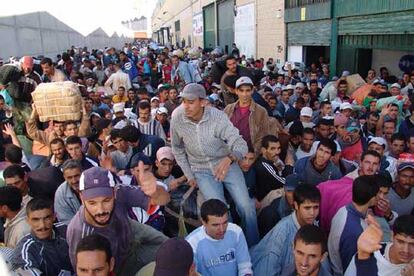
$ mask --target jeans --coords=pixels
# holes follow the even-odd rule
[[[210,172],[196,172],[194,173],[197,184],[202,194],[206,200],[214,198],[226,202],[223,187],[224,186],[233,199],[236,206],[236,209],[240,216],[242,221],[242,226],[246,236],[246,240],[249,246],[250,247],[256,244],[259,240],[259,236],[256,213],[253,201],[249,197],[243,174],[240,168],[237,164],[232,164],[223,182],[216,181],[214,175]]]

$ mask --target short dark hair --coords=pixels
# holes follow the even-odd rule
[[[150,103],[149,103],[146,101],[140,101],[138,105],[138,109],[143,109],[141,110],[150,109],[151,111],[151,107]]]
[[[112,129],[110,133],[110,140],[113,141],[118,138],[124,139],[121,134],[121,130],[119,129]]]
[[[334,124],[334,120],[321,118],[321,119],[318,120],[316,127],[318,127],[322,125],[331,126],[335,125]]]
[[[105,252],[106,256],[106,261],[109,263],[112,257],[112,253],[110,241],[105,237],[101,235],[97,234],[93,234],[89,235],[80,240],[76,247],[76,257],[79,252],[90,251],[100,251]]]
[[[379,190],[378,177],[379,176],[371,175],[363,175],[365,176],[360,176],[353,181],[352,192],[352,201],[357,204],[359,205],[363,205],[368,203],[372,198],[376,196]]]
[[[82,142],[80,137],[73,135],[68,137],[67,137],[66,141],[66,145],[70,145],[77,144],[82,145]]]
[[[262,148],[266,148],[266,149],[268,148],[270,143],[275,143],[280,142],[278,138],[276,136],[272,135],[267,135],[263,137],[261,142],[261,146]]]
[[[395,140],[399,140],[404,142],[405,144],[406,140],[405,135],[404,135],[401,133],[394,133],[391,137],[391,143],[395,141]]]
[[[22,195],[19,189],[13,186],[3,186],[5,187],[0,187],[0,205],[5,205],[12,211],[19,211],[21,207],[22,199]]]
[[[21,148],[13,144],[10,144],[5,147],[5,157],[10,163],[14,164],[18,164],[22,162],[22,156],[23,158],[22,150]]]
[[[64,139],[58,138],[53,138],[55,139],[51,140],[49,144],[52,145],[59,144],[59,143],[63,145],[64,146],[65,144],[63,140]]]
[[[126,141],[132,143],[138,142],[141,136],[141,133],[139,129],[132,125],[129,125],[124,127],[120,130],[120,137],[124,139]]]
[[[44,198],[38,197],[31,199],[27,204],[26,209],[26,213],[28,214],[31,212],[46,209],[54,210],[52,201]]]
[[[69,121],[65,121],[63,124],[64,129],[66,130],[67,126],[72,125],[72,124],[76,126],[78,126],[77,122],[73,120],[67,120]]]
[[[400,234],[406,235],[412,238],[414,238],[414,215],[404,215],[397,217],[397,218],[394,223],[393,228],[393,235]]]
[[[338,86],[341,85],[345,84],[346,86],[348,84],[346,80],[343,79],[339,81]]]
[[[380,117],[379,113],[375,111],[372,111],[368,113],[367,119],[370,117],[368,116],[372,116],[378,118]]]
[[[232,60],[238,61],[237,60],[234,56],[231,55],[229,56],[225,59],[225,64],[227,68],[227,61]]]
[[[380,161],[381,159],[381,157],[379,153],[375,151],[371,150],[368,150],[364,152],[363,153],[361,156],[361,161],[363,161],[366,156],[370,155],[375,157],[379,159]]]
[[[309,127],[303,129],[303,135],[302,136],[305,134],[310,134],[315,136],[315,133],[313,129],[311,128],[307,128]]]
[[[201,217],[204,222],[208,222],[208,216],[214,216],[221,217],[228,213],[228,209],[225,203],[218,199],[209,199],[203,203],[200,209],[200,213]]]
[[[122,90],[125,91],[126,90],[124,86],[120,86],[119,85],[118,90]]]
[[[327,250],[327,240],[326,236],[322,230],[318,227],[314,225],[310,224],[309,225],[305,225],[301,227],[295,235],[294,244],[296,247],[296,242],[299,240],[305,243],[306,245],[311,244],[321,245],[321,252],[322,254],[326,252]]]
[[[314,186],[313,185],[301,184],[294,191],[293,196],[294,202],[296,202],[299,206],[307,200],[313,202],[320,202],[321,198],[321,195],[319,189],[318,189]]]
[[[11,165],[4,170],[3,175],[4,179],[9,178],[16,177],[16,176],[22,179],[24,178],[25,174],[25,172],[23,168],[19,165]]]
[[[54,65],[53,64],[52,60],[50,58],[46,57],[42,59],[40,63],[42,65],[46,64],[50,66]]]
[[[337,150],[337,146],[335,142],[333,140],[326,138],[321,138],[317,147],[318,150],[321,146],[324,146],[331,150],[331,156],[335,155]]]
[[[318,84],[317,80],[313,80],[315,79],[311,80],[310,81],[310,85],[314,84]]]
[[[237,80],[238,80],[239,76],[233,75],[229,75],[224,78],[223,83],[227,86],[232,87],[230,88],[235,88]]]
[[[326,105],[331,105],[331,102],[327,100],[323,101],[321,101],[320,104],[320,109],[321,109]]]

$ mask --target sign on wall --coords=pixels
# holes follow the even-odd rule
[[[255,55],[256,51],[256,45],[255,40],[256,42],[255,31],[255,12],[254,3],[250,4],[237,7],[237,14],[234,20],[235,32],[235,42],[240,51],[241,55],[245,54],[247,58]]]
[[[199,36],[203,36],[203,15],[204,14],[200,13],[193,16],[193,36],[197,37]]]

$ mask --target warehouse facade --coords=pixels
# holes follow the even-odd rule
[[[414,6],[414,1],[406,0],[322,0],[285,0],[285,21],[287,28],[287,60],[302,62],[308,65],[317,61],[319,57],[323,57],[325,61],[329,61],[332,75],[339,74],[345,70],[356,72],[364,76],[371,67],[377,70],[383,66],[387,67],[392,74],[399,76],[405,71],[409,71],[414,69]]]
[[[170,44],[180,46],[202,47],[208,49],[213,49],[218,45],[226,52],[231,51],[232,43],[236,43],[242,53],[255,58],[262,57],[266,59],[271,57],[281,64],[285,62],[285,25],[283,20],[284,0],[189,0],[185,1],[159,0],[153,13],[152,22],[153,39],[164,45]]]

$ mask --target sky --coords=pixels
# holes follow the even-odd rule
[[[14,0],[7,1],[7,5],[3,5],[0,11],[0,16],[8,16],[40,11],[46,11],[85,36],[100,27],[110,36],[116,31],[119,34],[128,34],[129,31],[121,25],[121,21],[125,21],[136,17],[138,18],[143,15],[150,18],[154,7],[157,1],[155,0],[68,0],[64,1],[60,0]]]

